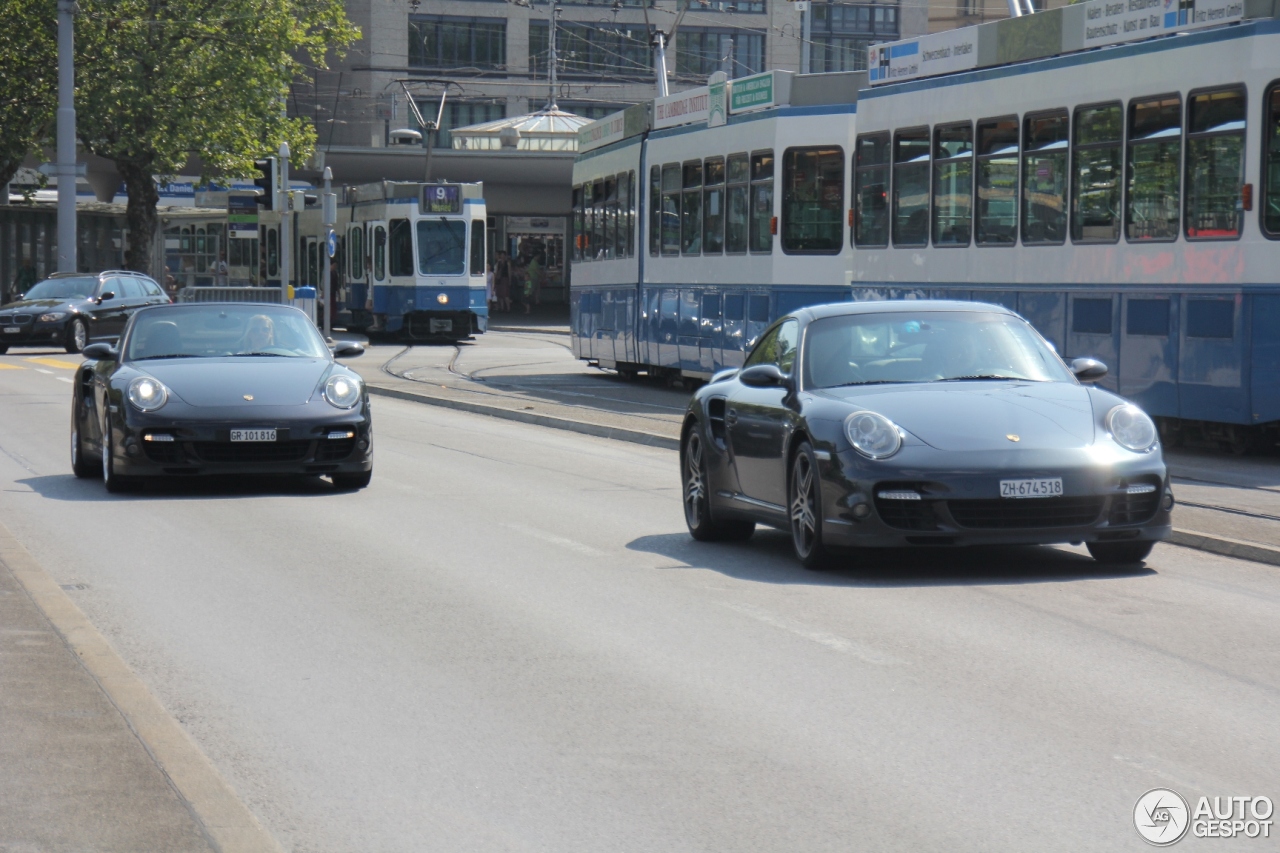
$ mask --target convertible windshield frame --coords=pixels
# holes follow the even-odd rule
[[[938,383],[983,382],[1056,382],[1079,383],[1054,350],[1028,322],[1013,314],[977,309],[970,311],[928,311],[858,312],[818,318],[806,326],[801,357],[801,383],[804,391],[895,384],[933,385]]]
[[[278,305],[246,303],[207,304],[164,306],[139,312],[130,324],[119,348],[121,362],[148,362],[169,358],[236,359],[255,358],[311,358],[332,359],[332,353],[308,316],[295,308]],[[269,327],[269,336],[251,332],[251,327]]]
[[[24,299],[54,299],[87,298],[93,296],[98,286],[98,280],[96,276],[76,276],[72,277],[47,279],[36,284],[24,295]],[[84,285],[83,289],[73,285]],[[53,292],[41,292],[42,289]]]

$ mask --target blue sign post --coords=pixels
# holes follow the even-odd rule
[[[331,229],[328,232],[326,243],[328,257],[331,259],[335,257],[338,243],[338,238],[336,232]]]

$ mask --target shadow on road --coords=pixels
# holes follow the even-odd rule
[[[793,558],[789,533],[759,527],[749,543],[702,543],[691,539],[686,533],[643,536],[627,544],[629,550],[657,554],[683,564],[662,567],[666,569],[696,568],[712,570],[733,578],[764,583],[870,587],[956,586],[1043,583],[1106,579],[1123,579],[1157,574],[1141,564],[1126,566],[1103,566],[1084,555],[1039,545],[961,548],[878,549],[863,551],[847,558],[847,562],[828,572],[805,571]]]
[[[316,476],[205,476],[150,478],[134,490],[119,494],[109,494],[98,479],[78,479],[71,474],[38,476],[14,481],[49,499],[76,502],[91,502],[163,499],[168,500],[198,500],[234,497],[265,497],[284,496],[299,497],[333,495],[337,492],[331,483]]]

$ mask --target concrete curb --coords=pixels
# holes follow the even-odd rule
[[[1280,566],[1280,549],[1234,539],[1191,531],[1174,529],[1171,534],[1165,541],[1172,544],[1244,560]]]
[[[191,738],[119,656],[78,607],[4,525],[0,523],[0,558],[118,711],[203,830],[218,853],[284,853],[279,843],[265,830]]]
[[[667,449],[679,450],[679,439],[627,428],[579,422],[559,417],[465,401],[449,399],[367,384],[368,391],[372,394],[458,410],[600,437]]]

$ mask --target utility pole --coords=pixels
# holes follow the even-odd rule
[[[802,22],[802,35],[801,74],[809,74],[811,67],[812,23],[812,11],[811,0],[803,0],[796,5],[801,8]]]
[[[550,24],[549,84],[549,96],[546,109],[551,110],[558,109],[556,98],[557,52],[556,41],[558,17],[562,9],[555,4],[553,0]]]
[[[75,0],[58,0],[58,106],[56,119],[58,188],[57,193],[57,267],[59,272],[77,272],[76,174],[76,117],[74,105],[74,22]]]
[[[280,249],[281,271],[281,302],[286,302],[291,281],[291,230],[292,208],[289,190],[289,165],[290,149],[287,142],[281,142],[278,152],[280,181],[279,198],[280,202],[277,206],[281,213]]]
[[[657,93],[658,97],[666,97],[669,93],[665,51],[665,36],[660,30],[654,33],[654,58]]]
[[[324,189],[321,202],[325,229],[325,260],[322,273],[322,302],[324,317],[324,334],[326,339],[331,338],[332,325],[331,320],[331,270],[333,255],[329,255],[329,245],[335,238],[333,229],[336,224],[336,197],[332,190],[332,170],[326,166],[323,173]]]

